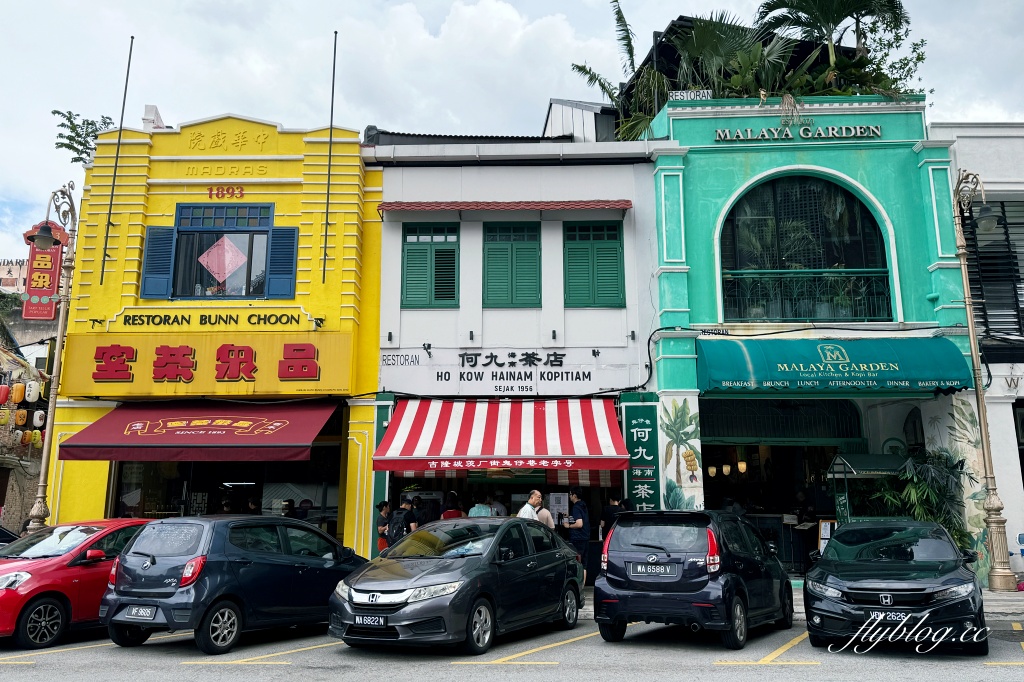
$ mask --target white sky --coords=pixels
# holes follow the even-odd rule
[[[54,146],[57,125],[51,109],[70,110],[89,118],[119,118],[129,41],[135,38],[124,125],[139,129],[145,104],[156,104],[168,126],[229,112],[276,122],[291,128],[312,128],[329,123],[332,31],[339,30],[335,125],[362,131],[368,125],[405,132],[472,133],[540,135],[549,98],[600,99],[569,67],[584,60],[617,83],[622,78],[612,16],[607,0],[224,0],[102,1],[39,0],[6,4],[0,27],[0,151],[0,258],[25,258],[27,251],[20,234],[44,217],[49,193],[71,179],[81,188],[85,172]],[[1024,22],[1024,4],[1016,0],[903,0],[912,18],[913,37],[928,40],[923,87],[935,89],[929,121],[1024,121],[1024,81],[1015,46]],[[726,9],[745,21],[753,18],[758,0],[622,0],[623,9],[636,34],[638,60],[647,50],[651,35],[679,15],[699,16]]]

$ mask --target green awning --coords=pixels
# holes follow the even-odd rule
[[[697,339],[697,383],[702,394],[772,393],[785,394],[874,392],[879,393],[922,394],[949,393],[973,387],[970,368],[960,348],[950,340],[942,337],[878,338],[839,340],[805,339],[761,339],[719,337]]]
[[[874,478],[897,474],[902,468],[907,460],[905,456],[890,454],[840,454],[834,458],[827,473],[829,478]]]

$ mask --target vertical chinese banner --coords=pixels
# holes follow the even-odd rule
[[[658,424],[658,398],[656,394],[648,393],[628,393],[622,395],[620,402],[622,408],[625,443],[630,457],[630,464],[625,473],[625,497],[632,502],[636,510],[649,510],[662,508],[659,492],[660,474]]]
[[[658,423],[660,435],[659,444],[663,458],[662,463],[664,468],[658,488],[664,509],[683,510],[704,508],[703,470],[700,437],[700,425],[697,395],[687,396],[667,396],[662,398]]]
[[[59,225],[50,220],[36,225],[24,235],[30,247],[25,290],[22,295],[23,305],[22,318],[28,320],[55,320],[56,314],[64,247],[68,242],[68,233]],[[49,250],[39,250],[28,238],[38,233],[41,227],[48,224],[56,241]]]

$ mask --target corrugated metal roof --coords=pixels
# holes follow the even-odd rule
[[[379,129],[374,126],[368,126],[364,132],[363,141],[367,144],[386,146],[387,145],[419,145],[442,144],[498,144],[511,142],[518,143],[572,142],[572,136],[561,136],[555,137],[472,134],[454,134],[412,133],[388,131]]]
[[[412,211],[468,211],[473,210],[484,211],[547,210],[591,210],[610,209],[627,210],[633,207],[632,200],[572,200],[568,201],[446,201],[429,201],[413,202],[399,201],[383,202],[379,204],[379,211],[395,211],[399,210]]]

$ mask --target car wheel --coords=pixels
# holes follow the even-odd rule
[[[227,654],[240,638],[242,622],[241,613],[237,605],[230,601],[223,600],[216,603],[207,611],[195,633],[195,640],[198,648],[204,653],[211,655]]]
[[[729,628],[722,632],[722,642],[727,648],[736,650],[744,648],[747,638],[748,624],[745,606],[742,600],[738,596],[733,598],[729,610]]]
[[[28,649],[39,649],[53,646],[59,639],[65,630],[67,618],[64,606],[55,598],[42,598],[32,602],[23,610],[18,619],[15,634],[15,640],[20,647]]]
[[[579,612],[579,606],[577,596],[575,591],[571,586],[566,586],[563,593],[560,605],[560,618],[559,623],[561,628],[565,630],[571,630],[575,628],[578,622]]]
[[[779,618],[774,621],[776,629],[787,630],[792,628],[794,615],[794,610],[792,590],[791,586],[787,585],[783,591],[781,602],[781,606]]]
[[[479,655],[486,653],[492,645],[495,628],[493,610],[489,601],[479,597],[473,605],[467,625],[466,637],[464,647],[468,654]]]
[[[135,647],[144,644],[149,638],[152,633],[152,631],[140,626],[115,623],[108,624],[108,634],[111,640],[120,647]]]
[[[827,647],[830,643],[830,639],[812,633],[808,633],[809,642],[813,648],[822,648]]]
[[[619,621],[612,623],[599,623],[599,631],[602,639],[607,642],[618,642],[622,641],[625,635],[627,624],[625,621]]]

